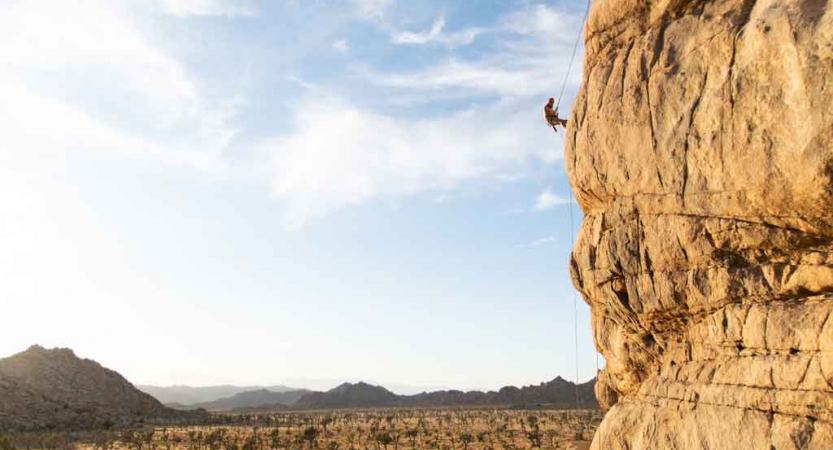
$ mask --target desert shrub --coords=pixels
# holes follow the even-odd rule
[[[0,450],[15,450],[15,448],[12,443],[10,437],[4,433],[0,432]]]
[[[303,432],[303,439],[309,443],[310,448],[314,447],[319,433],[315,427],[307,427]]]
[[[385,431],[377,433],[374,437],[375,441],[382,445],[385,449],[394,442],[393,436],[388,432]]]

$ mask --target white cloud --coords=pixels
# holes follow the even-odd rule
[[[437,39],[441,34],[445,24],[444,18],[441,16],[434,23],[430,31],[422,33],[403,32],[395,35],[392,38],[392,42],[399,44],[424,44]]]
[[[180,17],[197,16],[216,16],[233,17],[244,16],[248,17],[256,15],[256,11],[253,7],[226,0],[158,0],[159,5],[164,12]]]
[[[571,200],[567,197],[559,196],[553,193],[552,188],[548,187],[545,191],[538,195],[534,208],[537,211],[541,211],[548,210],[558,205],[569,204]]]
[[[560,12],[546,5],[539,4],[512,12],[502,21],[502,28],[516,33],[531,36],[537,36],[547,41],[548,45],[556,45],[563,48],[564,44],[572,45],[582,26],[579,16],[571,16]]]
[[[7,123],[18,123],[16,127],[5,127],[1,139],[6,152],[26,153],[34,151],[103,150],[148,155],[166,163],[185,164],[218,171],[220,154],[236,132],[229,123],[236,108],[234,102],[212,102],[202,95],[198,80],[179,62],[152,44],[130,19],[128,12],[110,3],[92,0],[76,2],[31,1],[7,3],[0,8],[0,84],[6,91],[0,113],[9,116]],[[90,101],[97,97],[113,99],[107,102]]]
[[[287,228],[297,230],[308,220],[344,206],[362,204],[375,199],[392,198],[451,189],[462,182],[501,174],[514,169],[520,173],[531,164],[538,164],[547,157],[549,149],[543,150],[535,143],[550,137],[534,118],[538,116],[521,105],[512,105],[508,108],[470,109],[445,118],[414,121],[383,116],[357,108],[343,101],[335,99],[330,101],[315,100],[301,103],[296,107],[296,129],[291,135],[274,138],[262,145],[269,158],[271,170],[269,175],[273,196],[285,206]]]
[[[315,84],[303,79],[303,78],[296,76],[292,75],[286,77],[286,80],[291,82],[307,90],[318,90],[320,87]]]
[[[555,236],[547,236],[549,237],[541,238],[529,243],[515,246],[516,249],[530,248],[535,247],[546,245],[557,242],[558,238]]]
[[[545,95],[553,91],[553,77],[550,69],[543,65],[536,67],[507,68],[491,62],[470,62],[453,59],[422,71],[389,75],[376,75],[375,78],[382,83],[392,87],[411,89],[434,90],[452,90],[460,88],[481,93],[495,94],[509,97],[539,95]]]
[[[295,105],[296,128],[292,134],[274,137],[262,145],[270,161],[269,181],[274,197],[284,206],[287,229],[299,229],[311,218],[323,216],[336,209],[382,199],[427,194],[434,198],[442,198],[462,183],[487,179],[500,183],[528,176],[533,164],[552,163],[561,157],[560,139],[554,139],[551,131],[542,125],[539,112],[544,98],[556,89],[571,51],[562,44],[574,38],[578,20],[542,6],[522,10],[508,16],[491,29],[505,38],[494,53],[479,59],[452,58],[420,70],[390,74],[373,72],[363,74],[372,82],[398,88],[397,97],[445,93],[459,100],[475,94],[497,94],[498,100],[436,118],[412,121],[356,107],[332,90],[335,100],[304,101]],[[392,42],[412,45],[466,43],[465,33],[450,34],[445,32],[445,21],[441,16],[427,32],[393,34]],[[544,210],[567,201],[548,190],[540,195],[536,204],[523,211]]]
[[[469,39],[473,40],[478,33],[488,32],[497,34],[500,38],[500,47],[480,58],[468,58],[452,57],[420,70],[397,73],[368,73],[369,77],[377,83],[397,88],[446,92],[450,95],[459,95],[461,89],[470,93],[491,94],[506,97],[541,96],[554,95],[566,74],[572,52],[572,45],[580,29],[580,17],[566,15],[544,5],[540,5],[511,13],[492,28],[473,29],[450,35],[443,33],[444,23],[442,18],[436,22],[430,31],[422,33],[403,33],[394,35],[393,41],[402,44],[424,44],[432,42],[465,44]],[[580,70],[574,70],[570,75],[569,85],[573,88],[580,82]]]
[[[391,41],[396,44],[413,45],[423,45],[433,43],[438,43],[450,47],[458,47],[468,45],[474,42],[477,36],[489,30],[482,28],[468,28],[458,32],[452,33],[444,33],[445,21],[444,16],[440,16],[434,23],[430,30],[423,32],[404,32],[394,33],[391,38]]]
[[[73,3],[36,1],[0,4],[0,117],[5,126],[0,129],[0,161],[17,170],[34,166],[30,162],[63,158],[70,151],[116,151],[162,163],[183,165],[222,174],[232,170],[222,156],[236,132],[233,122],[240,100],[215,100],[205,95],[204,82],[156,43],[123,11],[102,0],[81,0]],[[530,43],[540,38],[538,28],[513,17],[517,38],[492,59],[450,62],[415,73],[384,75],[386,83],[421,96],[423,89],[463,88],[499,94],[503,99],[485,106],[474,106],[443,117],[415,120],[385,115],[353,105],[328,86],[336,100],[325,101],[319,87],[296,77],[285,77],[317,94],[318,100],[292,104],[296,121],[294,131],[268,140],[261,145],[269,157],[268,178],[273,195],[286,209],[287,228],[298,229],[308,220],[339,208],[386,198],[399,198],[415,194],[444,195],[463,182],[480,179],[508,182],[526,176],[532,164],[550,163],[560,158],[560,141],[553,141],[551,131],[541,125],[538,100],[533,98],[552,86],[550,54]],[[392,0],[354,2],[370,15],[393,6]],[[220,3],[179,3],[180,11],[207,14]],[[97,104],[66,94],[73,89],[119,100]],[[443,22],[437,22],[428,39],[443,37]],[[255,170],[245,169],[232,175],[247,177]],[[346,41],[335,41],[334,48],[349,48]],[[41,15],[42,8],[52,8],[53,14]]]
[[[343,39],[339,39],[334,42],[332,46],[333,48],[334,49],[340,52],[345,53],[349,51],[349,45],[347,41]]]
[[[350,0],[358,14],[359,14],[363,17],[373,19],[382,19],[388,9],[394,6],[396,0]]]
[[[520,173],[500,173],[496,175],[496,179],[502,182],[507,183],[514,183],[524,179],[528,178],[528,174]],[[548,158],[544,158],[545,160]]]

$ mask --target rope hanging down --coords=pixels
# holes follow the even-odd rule
[[[580,43],[584,28],[589,12],[591,6],[592,0],[587,0],[587,3],[585,13],[581,23],[581,27],[575,41],[571,57],[565,77],[558,98],[555,109],[556,112],[558,112],[565,90],[576,56],[578,47]]]
[[[578,313],[576,289],[573,288],[574,326],[575,359],[575,397],[576,409],[580,409],[579,394],[579,359],[578,328]],[[570,237],[571,243],[574,236],[573,205],[573,196],[571,192],[569,199],[569,215]]]
[[[587,4],[584,16],[581,23],[581,27],[575,41],[569,64],[565,75],[554,111],[557,119],[559,109],[563,98],[567,83],[573,67],[585,24],[591,7],[592,0],[587,0]],[[579,386],[579,343],[578,320],[578,312],[577,291],[573,289],[574,329],[575,361],[575,405],[576,409],[580,409]],[[573,200],[573,196],[570,194],[569,209],[569,216],[570,238],[571,242],[574,237]],[[596,367],[598,373],[598,352],[596,352]],[[553,124],[553,130],[557,132],[556,126]]]

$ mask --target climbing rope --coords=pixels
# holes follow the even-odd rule
[[[591,7],[592,0],[587,0],[587,3],[583,19],[582,18],[581,27],[575,41],[570,61],[568,65],[568,69],[563,81],[562,85],[554,111],[558,112],[566,87],[572,68],[574,64],[577,51],[579,45],[583,34],[583,30]]]
[[[575,41],[570,60],[558,97],[554,110],[557,116],[575,60],[585,25],[589,12],[591,6],[592,0],[587,0],[587,4],[578,34]],[[574,325],[575,366],[575,405],[576,409],[580,409],[579,388],[579,343],[578,320],[578,311],[577,294],[576,289],[573,289]],[[573,198],[572,192],[569,197],[569,212],[570,242],[574,239]],[[599,363],[598,360],[598,352],[596,352],[596,367],[598,372]],[[554,124],[552,127],[557,134],[557,129]]]
[[[573,287],[572,294],[574,314],[574,344],[575,366],[575,408],[580,409],[579,380],[579,335],[578,312],[578,299],[577,290]],[[574,198],[571,191],[569,198],[569,223],[570,241],[571,243],[575,235],[574,224]],[[600,366],[599,361],[599,352],[595,351],[595,355],[596,373],[598,374]]]
[[[587,0],[586,8],[577,37],[574,44],[570,60],[554,110],[556,118],[557,116],[576,57],[578,49],[589,12],[592,4],[592,0]],[[578,310],[577,291],[573,288],[574,328],[575,364],[575,408],[580,409],[579,380],[579,343],[578,320]],[[569,214],[570,242],[574,237],[574,220],[573,216],[574,198],[571,192],[569,199]],[[599,366],[599,355],[596,351],[596,369],[598,374]],[[558,134],[557,126],[551,123],[552,129]]]
[[[575,397],[576,409],[579,409],[580,405],[579,398],[579,390],[578,386],[579,382],[579,356],[578,333],[578,319],[577,296],[576,290],[574,287],[573,289],[574,325],[575,362]],[[573,196],[570,192],[569,201],[569,215],[570,237],[570,242],[572,242],[574,235],[573,204]]]

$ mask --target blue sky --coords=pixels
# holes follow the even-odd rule
[[[0,355],[9,355],[34,344],[68,347],[119,371],[137,384],[271,383],[296,379],[367,380],[389,384],[483,388],[575,377],[572,291],[566,271],[570,245],[568,185],[561,160],[563,138],[541,124],[540,107],[560,88],[585,6],[577,2],[346,0],[84,0],[68,2],[10,0],[0,4],[0,255]],[[587,309],[579,299],[579,379],[590,379],[596,370]],[[580,79],[580,60],[568,81],[565,106],[571,103]]]

